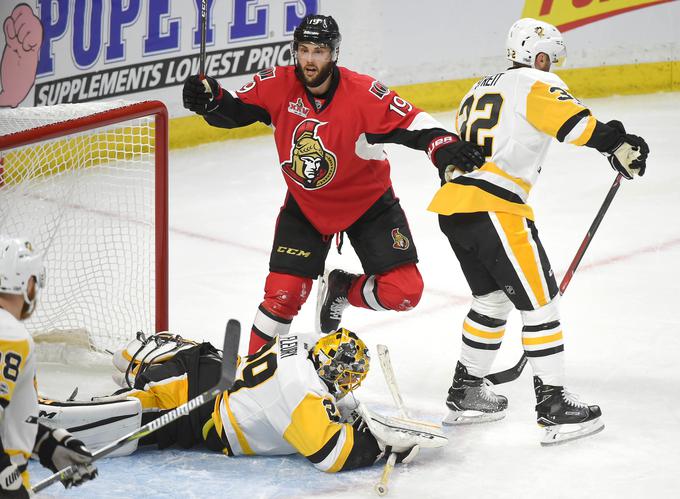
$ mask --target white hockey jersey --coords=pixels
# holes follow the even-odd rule
[[[213,417],[218,434],[224,433],[234,455],[285,455],[299,452],[305,456],[320,470],[332,472],[372,463],[377,457],[378,449],[373,438],[367,439],[356,433],[350,424],[340,422],[341,418],[334,397],[319,377],[309,356],[307,346],[298,336],[292,335],[275,339],[253,355],[247,357],[239,364],[234,387],[216,401]],[[357,456],[352,458],[348,461],[350,454]]]
[[[487,162],[482,168],[469,173],[457,172],[457,177],[440,188],[427,209],[445,215],[486,211],[514,213],[533,220],[533,210],[526,204],[529,193],[536,181],[552,138],[577,145],[586,145],[593,135],[597,121],[586,107],[569,93],[567,85],[556,74],[523,67],[511,69],[480,79],[463,98],[455,118],[455,128],[460,137],[484,147]]]
[[[15,317],[0,307],[0,441],[11,462],[24,469],[22,476],[24,486],[29,487],[29,476],[25,466],[33,450],[37,431],[38,399],[35,377],[36,367],[33,341],[25,327]]]

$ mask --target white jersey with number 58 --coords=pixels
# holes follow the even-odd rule
[[[526,203],[530,191],[536,181],[552,138],[577,145],[586,145],[595,130],[596,120],[582,103],[571,96],[565,83],[555,74],[521,66],[481,78],[463,98],[456,115],[455,124],[456,131],[462,139],[478,144],[484,148],[487,162],[481,169],[465,174],[460,174],[440,189],[429,207],[431,211],[446,215],[484,211],[516,213],[533,220],[533,211]]]

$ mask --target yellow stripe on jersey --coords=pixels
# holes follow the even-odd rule
[[[140,400],[143,410],[170,410],[180,406],[188,401],[188,381],[186,373],[179,376],[173,377],[157,382],[149,382],[144,388],[144,390],[133,390],[125,395],[134,397]]]
[[[245,455],[253,455],[255,454],[248,442],[242,430],[238,424],[233,414],[229,405],[229,397],[226,391],[223,398],[223,403],[227,413],[231,425],[233,429],[236,434],[241,449]]]
[[[445,215],[451,215],[457,213],[492,212],[500,212],[514,214],[534,221],[533,209],[527,204],[511,202],[496,196],[476,186],[464,185],[448,182],[436,192],[428,208],[429,211]]]
[[[352,428],[350,425],[346,425],[347,427],[345,432],[346,436],[344,444],[342,449],[338,457],[335,462],[328,470],[328,472],[337,472],[341,470],[347,459],[354,445],[354,433]]]
[[[498,339],[503,337],[505,332],[505,328],[504,328],[497,332],[491,332],[483,331],[473,327],[466,320],[463,324],[463,329],[470,334],[481,338],[492,339]]]
[[[580,136],[576,139],[570,142],[572,144],[577,146],[581,146],[585,145],[590,138],[591,138],[597,122],[596,118],[590,115],[585,129]]]
[[[497,216],[514,256],[518,263],[523,274],[526,279],[539,306],[547,304],[549,300],[546,291],[543,286],[542,279],[542,271],[541,266],[530,240],[530,236],[522,218],[514,215],[509,215],[502,213],[498,213]]]
[[[587,109],[562,88],[550,85],[541,81],[536,81],[532,86],[527,96],[526,109],[527,120],[535,127],[539,130],[553,137],[557,137],[558,132],[564,123],[575,115]],[[588,140],[589,135],[584,142]]]
[[[478,170],[484,171],[488,171],[492,173],[496,174],[509,180],[517,185],[528,194],[532,187],[532,185],[520,178],[512,176],[503,170],[494,163],[492,162],[487,162]]]
[[[283,435],[284,439],[302,454],[307,457],[313,455],[325,446],[342,428],[342,424],[331,421],[322,397],[314,394],[307,394],[294,410],[291,416],[291,421]],[[351,445],[347,448],[347,440],[351,439],[352,427],[347,425],[347,437],[339,455],[331,469],[340,469],[344,464],[351,449]]]
[[[563,339],[563,335],[562,331],[551,335],[539,337],[529,338],[523,338],[522,341],[523,345],[536,345],[549,343]]]
[[[28,339],[12,340],[0,339],[0,398],[10,401],[14,392],[16,382],[25,366],[30,352],[30,343]]]

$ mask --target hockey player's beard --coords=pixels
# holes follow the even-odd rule
[[[311,78],[307,77],[304,70],[298,61],[296,64],[296,73],[299,80],[307,87],[311,88],[315,88],[321,85],[329,78],[333,71],[334,63],[332,62],[327,63],[324,67],[321,68],[316,76]]]

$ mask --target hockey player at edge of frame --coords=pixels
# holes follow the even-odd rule
[[[38,397],[35,380],[36,374],[34,344],[26,328],[21,322],[31,316],[35,308],[39,293],[45,282],[45,271],[41,255],[35,252],[28,240],[0,235],[0,498],[28,498],[30,485],[27,463],[32,454],[38,457],[41,464],[54,472],[71,465],[77,466],[77,473],[62,484],[66,487],[76,486],[97,476],[97,468],[90,463],[92,455],[82,442],[63,429],[55,429],[38,422]]]
[[[292,321],[308,298],[314,280],[323,275],[318,302],[317,329],[321,334],[337,330],[344,309],[349,305],[377,311],[391,310],[407,311],[417,306],[422,295],[423,281],[417,266],[418,256],[406,216],[393,190],[384,143],[394,143],[425,152],[438,170],[453,164],[467,172],[483,164],[481,147],[460,140],[431,116],[400,97],[376,79],[338,65],[341,37],[339,26],[331,16],[308,15],[295,30],[291,48],[295,65],[265,69],[237,91],[226,91],[209,75],[202,81],[198,75],[187,78],[183,90],[184,107],[201,115],[211,126],[235,129],[258,121],[273,127],[280,169],[287,186],[287,193],[276,224],[263,300],[256,313],[251,332],[249,354],[276,335],[285,336],[290,329]],[[337,269],[324,275],[324,264],[335,234],[339,251],[345,232],[359,259],[365,274],[355,275]]]
[[[365,343],[352,332],[342,328],[320,338],[316,334],[308,341],[297,335],[273,338],[254,354],[240,358],[233,387],[210,402],[140,440],[139,445],[156,444],[161,449],[175,444],[185,448],[200,445],[228,456],[302,454],[318,469],[327,472],[345,471],[372,465],[392,452],[397,454],[397,461],[406,463],[413,459],[421,447],[440,447],[448,442],[438,425],[381,416],[356,401],[353,392],[368,374],[370,359]],[[141,335],[114,354],[113,363],[120,372],[117,381],[123,388],[111,396],[96,398],[89,402],[41,400],[41,409],[52,414],[49,420],[67,427],[88,427],[84,432],[73,431],[93,449],[117,438],[177,407],[217,382],[220,370],[220,353],[209,343],[195,343],[167,333],[160,333],[146,339]],[[116,455],[129,454],[137,448],[136,440]]]
[[[561,77],[549,72],[553,65],[561,65],[567,55],[561,33],[552,25],[526,17],[514,23],[507,37],[507,57],[514,65],[509,69],[480,79],[463,98],[456,116],[456,129],[461,137],[484,146],[487,163],[473,173],[449,170],[445,183],[433,198],[428,210],[438,213],[441,231],[447,236],[473,294],[473,303],[463,323],[461,357],[457,365],[446,403],[450,411],[444,422],[454,424],[496,420],[504,416],[508,402],[506,397],[493,393],[482,380],[489,372],[504,335],[507,318],[513,307],[520,310],[523,324],[522,339],[524,351],[533,369],[538,424],[546,429],[541,444],[549,445],[597,433],[604,427],[599,406],[582,403],[565,389],[565,369],[563,335],[558,307],[559,291],[555,277],[537,232],[532,208],[526,203],[529,192],[535,183],[552,138],[575,145],[593,148],[602,153],[617,172],[628,180],[644,174],[649,148],[642,138],[627,133],[619,121],[603,123],[595,119],[587,107],[571,95]]]

